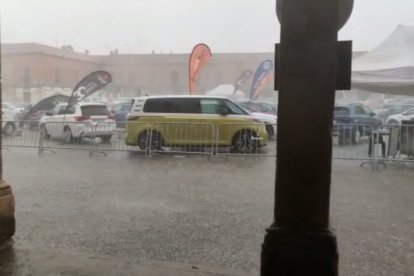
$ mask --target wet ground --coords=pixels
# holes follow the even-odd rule
[[[136,263],[155,262],[156,266],[164,267],[166,263],[181,267],[202,267],[212,271],[235,271],[234,275],[240,274],[257,275],[259,270],[260,250],[265,228],[270,224],[272,216],[275,163],[275,158],[238,158],[209,160],[205,157],[163,156],[148,160],[140,154],[130,154],[126,152],[110,153],[107,157],[100,155],[89,157],[87,152],[66,150],[38,157],[34,149],[13,149],[4,152],[5,177],[13,186],[17,201],[16,217],[18,222],[13,252],[4,253],[1,259],[0,276],[17,268],[17,275],[29,275],[25,271],[41,271],[39,275],[48,275],[46,267],[58,267],[71,262],[74,266],[62,267],[63,275],[101,275],[108,262],[114,265],[106,271],[108,275],[118,275],[125,266],[132,270]],[[337,232],[340,251],[340,275],[414,275],[414,165],[390,165],[387,170],[377,171],[360,168],[357,161],[334,161],[332,192],[332,223]],[[73,270],[78,266],[97,266],[97,270]]]

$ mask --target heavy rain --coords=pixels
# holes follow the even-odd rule
[[[293,275],[414,275],[414,120],[414,20],[411,13],[414,4],[407,0],[375,1],[329,0],[315,0],[314,6],[306,4],[306,0],[277,0],[217,1],[166,0],[140,1],[1,0],[1,90],[2,116],[0,191],[0,276],[23,275],[260,275],[265,276],[288,271]],[[339,24],[339,30],[330,27],[333,21]]]

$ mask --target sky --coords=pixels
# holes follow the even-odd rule
[[[280,27],[275,11],[275,0],[0,0],[1,26],[1,42],[34,42],[53,46],[72,45],[76,51],[82,52],[87,49],[93,54],[104,54],[117,48],[120,53],[148,53],[152,51],[167,53],[189,53],[194,45],[201,42],[207,43],[213,52],[273,52],[274,44],[279,41]],[[339,39],[354,39],[354,50],[370,50],[387,37],[399,24],[414,25],[414,0],[355,0],[353,13],[347,24],[339,33]]]

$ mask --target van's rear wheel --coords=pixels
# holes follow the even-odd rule
[[[242,130],[235,135],[233,139],[232,148],[232,152],[244,154],[251,154],[256,152],[258,145],[257,135],[252,131],[248,130]]]
[[[138,145],[141,150],[149,150],[147,149],[156,150],[161,150],[162,146],[162,138],[160,134],[158,132],[154,131],[145,131],[139,135],[138,140]]]

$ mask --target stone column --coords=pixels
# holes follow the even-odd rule
[[[0,244],[14,235],[15,231],[14,206],[14,196],[12,192],[11,187],[3,180],[2,147],[0,153]],[[0,105],[2,101],[1,63],[1,48],[0,51]],[[0,146],[2,146],[2,135],[0,135]],[[2,120],[2,116],[0,112],[0,121]],[[2,127],[1,130],[2,133]]]
[[[278,113],[277,158],[274,222],[267,230],[262,250],[261,276],[288,275],[292,276],[301,275],[336,276],[338,272],[338,255],[336,239],[329,227],[329,218],[332,142],[331,133],[335,95],[338,17],[338,0],[288,0],[283,2],[280,12],[281,26],[280,57],[278,61],[279,101]]]

